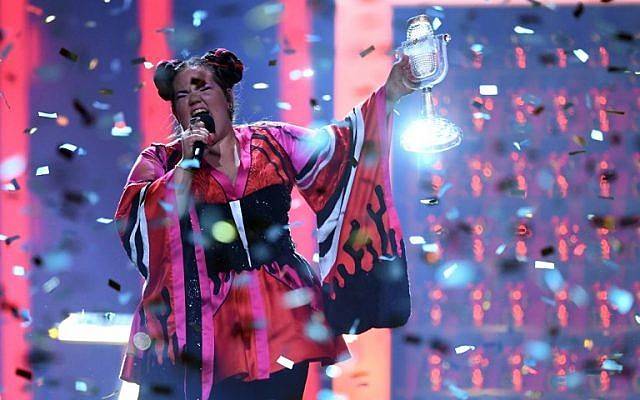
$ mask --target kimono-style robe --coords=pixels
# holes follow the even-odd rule
[[[223,379],[234,375],[247,381],[265,378],[284,367],[277,361],[281,355],[295,363],[316,360],[328,365],[349,356],[341,333],[361,333],[373,327],[395,327],[403,325],[410,315],[409,288],[404,244],[391,193],[388,168],[392,121],[386,110],[386,94],[383,86],[340,122],[314,131],[285,123],[262,123],[233,127],[240,147],[241,163],[235,183],[205,163],[192,177],[192,200],[184,216],[178,216],[173,173],[181,155],[180,143],[154,144],[141,153],[130,174],[116,212],[119,233],[127,254],[145,279],[141,301],[136,310],[121,374],[123,380],[154,385],[158,394],[170,394],[173,398],[208,399],[213,385]],[[296,185],[317,216],[320,275],[296,252],[288,228],[292,186]]]

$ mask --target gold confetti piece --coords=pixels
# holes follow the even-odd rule
[[[76,62],[78,59],[78,55],[72,52],[65,48],[61,48],[59,52],[59,54],[68,59],[74,62]]]
[[[574,142],[575,143],[580,146],[585,146],[586,144],[586,139],[578,135],[573,135],[572,139]]]
[[[375,50],[375,47],[376,46],[372,45],[370,46],[364,50],[363,50],[359,53],[360,57],[364,58],[365,57],[369,54]]]

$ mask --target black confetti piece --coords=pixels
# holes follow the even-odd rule
[[[546,108],[542,105],[540,105],[533,110],[533,114],[537,116],[541,114],[544,110]]]
[[[119,292],[121,291],[121,287],[120,283],[117,282],[112,279],[109,279],[108,284],[110,287]]]
[[[59,52],[59,54],[68,59],[74,62],[76,62],[78,59],[78,55],[72,52],[65,48],[61,48]]]
[[[28,380],[32,380],[33,375],[31,371],[20,368],[16,368],[15,373],[16,375],[26,379]]]
[[[277,59],[271,59],[270,61],[269,59],[268,65],[271,66],[276,66],[277,64]]]
[[[95,116],[81,103],[79,99],[73,99],[73,106],[76,111],[80,114],[82,121],[85,126],[91,126],[95,124]]]
[[[554,246],[548,246],[542,249],[541,250],[541,255],[544,256],[548,256],[554,253],[555,251]]]
[[[373,45],[372,45],[367,48],[363,50],[359,53],[360,57],[364,58],[365,57],[369,54],[375,50],[375,46]]]
[[[131,64],[133,65],[137,65],[142,64],[146,61],[146,58],[144,57],[139,57],[131,60]]]
[[[586,153],[586,150],[575,150],[577,151],[572,151],[568,153],[571,156],[583,153]]]
[[[573,16],[576,18],[580,18],[584,11],[584,4],[581,2],[579,2],[576,6],[576,7],[573,11]]]
[[[620,115],[624,115],[625,113],[625,111],[616,110],[610,109],[605,109],[605,112],[611,114]]]
[[[406,334],[404,337],[404,339],[405,343],[413,345],[419,345],[421,344],[423,340],[420,336],[413,334]]]
[[[629,68],[617,66],[608,66],[607,68],[607,72],[614,73],[623,73],[629,70],[627,69]]]
[[[4,241],[7,246],[11,244],[13,242],[19,239],[20,237],[19,235],[15,235],[13,236],[7,237]]]

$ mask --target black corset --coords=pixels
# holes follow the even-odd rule
[[[237,228],[233,216],[230,203],[216,204],[209,204],[201,203],[196,205],[201,231],[208,273],[212,279],[217,280],[219,272],[239,271],[255,269],[264,264],[268,264],[284,255],[293,254],[295,249],[288,227],[288,214],[291,203],[291,194],[286,185],[273,185],[259,190],[239,200],[243,223],[251,261],[250,263],[239,233],[235,232],[235,239],[229,243],[222,242],[215,239],[212,233],[212,228],[217,222],[224,221]]]

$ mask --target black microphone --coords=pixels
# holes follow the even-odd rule
[[[192,117],[190,121],[192,125],[199,121],[203,122],[205,126],[205,129],[211,133],[215,133],[215,123],[212,117],[209,112],[203,111],[199,112]],[[195,141],[193,148],[194,159],[198,160],[201,164],[205,148],[205,144],[201,141]]]

